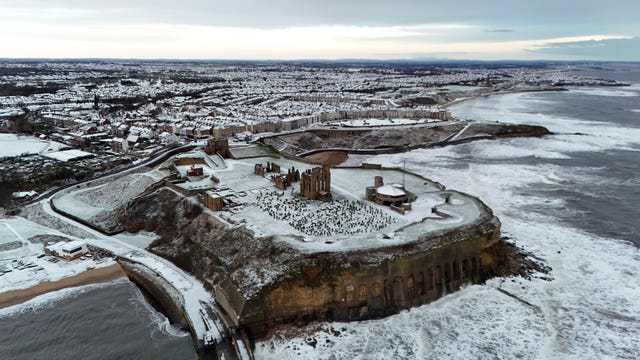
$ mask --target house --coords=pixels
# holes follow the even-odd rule
[[[51,255],[62,258],[68,260],[72,260],[76,259],[89,252],[87,245],[85,242],[74,240],[75,241],[64,242],[60,242],[45,246],[45,254]]]

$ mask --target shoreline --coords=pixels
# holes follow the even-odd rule
[[[12,290],[6,292],[0,293],[0,309],[20,304],[30,300],[38,296],[57,291],[69,288],[93,284],[109,282],[127,276],[119,264],[116,263],[112,265],[88,270],[76,275],[55,281],[48,281],[40,283],[32,287],[24,289]]]
[[[513,89],[482,93],[474,95],[468,97],[464,97],[458,98],[442,104],[438,105],[440,108],[447,109],[451,106],[456,105],[463,102],[474,100],[482,98],[487,98],[491,96],[497,95],[501,95],[518,93],[541,92],[563,91],[567,91],[567,89],[562,87],[561,88],[553,89],[544,88],[536,89]]]

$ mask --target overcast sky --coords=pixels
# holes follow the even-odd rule
[[[438,0],[331,0],[319,1],[297,0],[234,0],[228,1],[206,0],[0,0],[0,57],[228,59],[469,59],[496,60],[500,59],[625,60],[640,60],[640,0]]]

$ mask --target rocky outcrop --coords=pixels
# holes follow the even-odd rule
[[[122,226],[131,233],[140,230],[154,231],[161,237],[149,246],[151,251],[166,258],[203,281],[236,324],[249,330],[254,337],[263,337],[282,324],[303,323],[312,320],[358,320],[385,316],[413,306],[428,302],[456,289],[465,282],[480,282],[506,268],[500,233],[500,224],[487,207],[486,214],[470,225],[429,235],[403,245],[361,251],[304,253],[272,238],[258,238],[242,226],[227,223],[203,211],[198,203],[169,189],[161,189],[129,204],[119,217]]]
[[[392,127],[371,129],[359,128],[311,129],[306,131],[272,136],[264,138],[262,142],[280,150],[285,156],[306,156],[316,152],[336,150],[352,153],[365,153],[369,154],[384,153],[396,153],[418,148],[441,146],[482,139],[486,139],[510,137],[537,137],[550,134],[549,130],[541,126],[508,124],[500,123],[472,123],[467,127],[468,123],[462,122],[455,122],[437,126],[417,126],[408,128],[398,127]],[[464,129],[463,134],[456,135]]]

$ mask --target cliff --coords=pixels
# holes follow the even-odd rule
[[[304,253],[272,238],[257,238],[242,226],[231,226],[209,213],[205,213],[194,199],[187,198],[169,189],[161,189],[130,203],[118,219],[126,231],[135,232],[141,230],[154,231],[161,237],[149,246],[151,251],[170,260],[203,281],[237,325],[246,327],[256,337],[264,337],[279,325],[314,320],[355,320],[384,316],[406,308],[428,302],[456,289],[464,282],[478,282],[507,269],[504,245],[500,239],[500,223],[487,207],[486,215],[469,225],[435,233],[402,245],[361,251]]]

